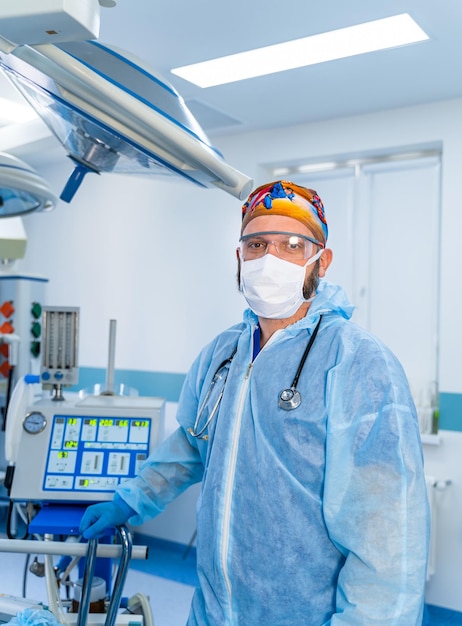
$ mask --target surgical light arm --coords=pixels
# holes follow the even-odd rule
[[[84,40],[98,38],[100,26],[100,3],[96,0],[33,0],[2,0],[0,8],[0,19],[2,23],[2,34],[0,38],[0,49],[8,54],[17,47],[26,44],[57,43],[61,41]]]

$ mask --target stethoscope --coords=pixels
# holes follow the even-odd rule
[[[292,383],[290,387],[280,392],[278,402],[280,408],[286,411],[294,410],[300,406],[302,400],[300,392],[296,388],[306,360],[316,337],[322,318],[322,314],[314,330],[306,347]]]
[[[237,345],[230,357],[221,362],[214,374],[201,407],[198,413],[193,427],[188,428],[188,433],[195,438],[208,440],[209,436],[203,434],[213,419],[220,405],[224,392],[229,371],[229,367],[237,351]],[[222,378],[225,368],[227,368],[225,373],[221,390],[210,414],[203,427],[198,431],[200,420],[205,409],[211,394],[217,382]]]
[[[231,356],[220,363],[213,376],[205,397],[197,416],[193,427],[188,428],[188,433],[195,438],[208,440],[208,435],[204,433],[216,414],[224,394],[227,379],[229,372],[229,367],[237,351],[237,345]],[[322,314],[312,334],[303,354],[294,378],[290,387],[280,392],[277,406],[286,411],[294,410],[300,406],[302,400],[300,392],[296,388],[307,358],[318,332],[322,318]],[[208,418],[202,428],[198,430],[201,418],[216,383],[223,377],[223,383],[221,390]],[[226,372],[223,376],[226,367]]]

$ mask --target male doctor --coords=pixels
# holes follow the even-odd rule
[[[86,538],[98,537],[107,527],[125,523],[140,524],[162,512],[168,503],[193,483],[203,481],[197,511],[197,565],[200,584],[193,598],[188,626],[421,626],[422,620],[429,532],[429,514],[417,417],[404,371],[394,355],[378,339],[350,321],[353,309],[341,288],[324,280],[333,254],[326,246],[328,230],[322,201],[314,191],[287,181],[277,181],[255,189],[243,207],[243,218],[238,250],[239,286],[249,306],[241,322],[224,331],[200,352],[187,376],[178,406],[178,429],[148,458],[137,477],[119,486],[112,502],[89,506],[80,528]]]

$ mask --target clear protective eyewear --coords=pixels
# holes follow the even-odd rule
[[[240,253],[242,260],[246,261],[260,258],[268,253],[271,245],[275,248],[277,255],[282,259],[294,262],[306,260],[312,257],[315,245],[324,249],[324,244],[308,236],[295,233],[279,231],[266,231],[264,232],[258,232],[242,236],[239,241],[240,245]]]

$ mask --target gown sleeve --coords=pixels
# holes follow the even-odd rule
[[[180,425],[148,458],[142,465],[138,474],[135,478],[128,480],[118,487],[117,494],[138,514],[130,519],[131,523],[135,525],[139,525],[161,513],[168,504],[193,484],[201,481],[204,470],[203,464],[199,450],[186,431],[187,427],[181,423],[194,422],[197,408],[196,388],[197,384],[197,363],[191,369],[185,381],[179,402],[177,418]]]
[[[423,465],[423,457],[416,413],[405,375],[401,366],[391,353],[378,343],[372,346],[369,341],[350,354],[343,354],[340,363],[328,373],[328,414],[324,500],[324,518],[331,539],[346,558],[338,578],[336,612],[331,619],[331,626],[349,625],[353,626],[421,626],[429,537],[429,511]]]

